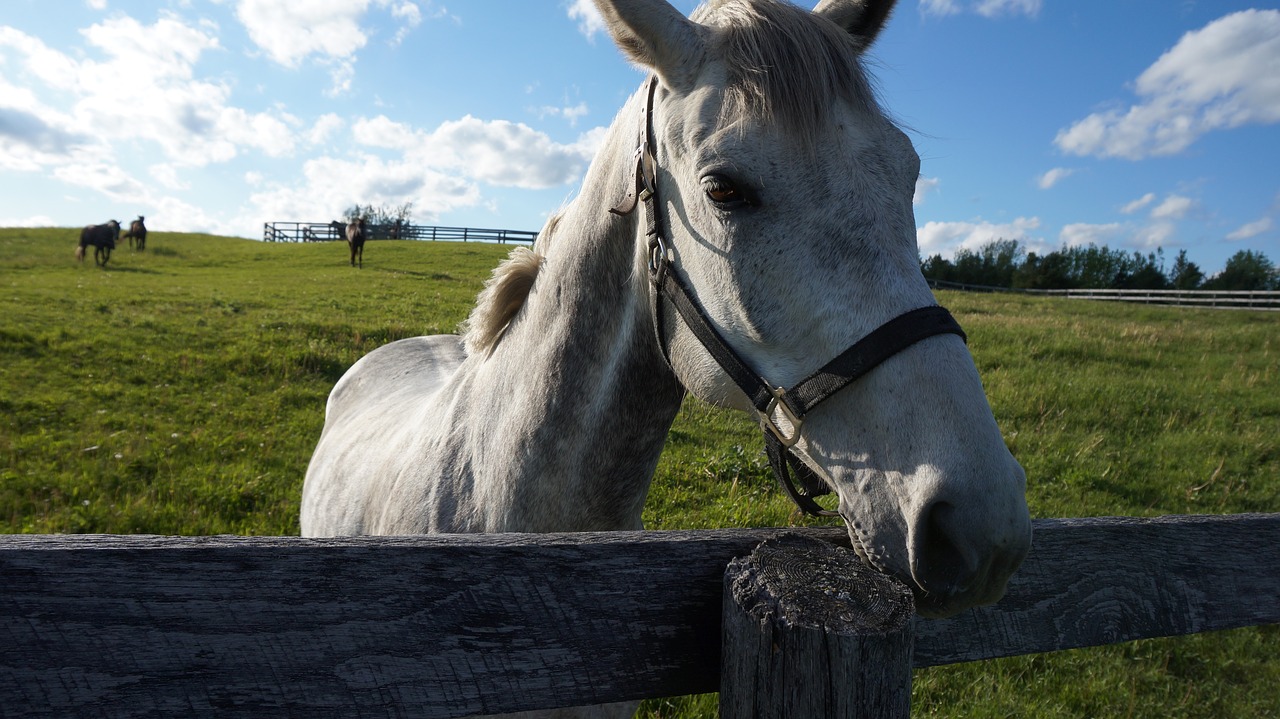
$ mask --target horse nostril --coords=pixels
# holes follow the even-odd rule
[[[956,595],[971,588],[979,569],[980,561],[972,546],[962,539],[956,509],[948,502],[938,502],[931,505],[923,514],[918,532],[914,540],[915,578],[923,590],[944,596]]]

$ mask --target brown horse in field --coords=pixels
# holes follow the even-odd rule
[[[352,266],[357,266],[357,258],[361,269],[363,265],[363,249],[366,238],[366,220],[363,216],[349,222],[346,227],[346,238],[349,246],[350,254],[350,261]]]
[[[145,249],[147,230],[144,224],[144,216],[139,215],[137,219],[131,222],[129,230],[123,236],[128,240],[131,247],[135,246],[136,239],[136,249],[140,251]]]
[[[94,254],[95,264],[104,267],[109,259],[111,252],[115,247],[120,235],[120,223],[115,220],[111,220],[104,224],[98,225],[90,225],[83,228],[75,255],[77,260],[83,262],[87,245],[92,245],[95,249]]]

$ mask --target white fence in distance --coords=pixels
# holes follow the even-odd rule
[[[1173,290],[1119,289],[1027,289],[965,284],[938,280],[928,280],[931,288],[979,292],[1001,292],[1095,300],[1131,302],[1137,303],[1231,309],[1280,310],[1280,291],[1258,290]]]

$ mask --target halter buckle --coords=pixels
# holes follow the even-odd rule
[[[766,429],[773,434],[784,448],[790,448],[798,442],[803,424],[803,419],[795,415],[787,403],[782,399],[787,391],[780,387],[769,389],[773,397],[765,409],[758,412]],[[791,425],[793,430],[792,434],[788,437],[784,431],[775,423],[772,416],[775,410],[779,410]]]

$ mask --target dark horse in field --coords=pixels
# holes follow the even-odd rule
[[[120,223],[115,220],[111,220],[104,224],[87,226],[82,230],[78,246],[76,250],[76,259],[83,262],[87,245],[91,245],[95,248],[94,253],[95,264],[105,267],[112,251],[115,247],[120,235]]]
[[[346,227],[346,237],[350,251],[350,260],[352,266],[357,266],[357,259],[358,257],[359,267],[362,268],[363,262],[363,249],[366,239],[366,219],[362,217],[348,223]]]
[[[131,222],[128,232],[123,235],[128,240],[131,247],[135,246],[136,239],[136,249],[140,251],[145,249],[147,230],[144,224],[144,216],[139,215],[137,219]]]

